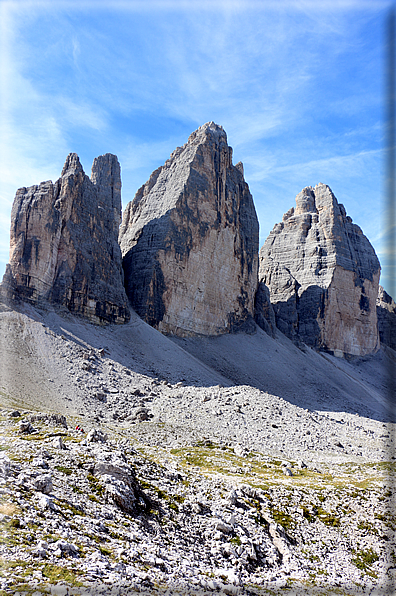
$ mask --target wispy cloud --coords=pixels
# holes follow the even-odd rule
[[[296,178],[304,177],[308,180],[315,176],[331,173],[333,178],[345,179],[347,176],[351,176],[351,171],[353,176],[360,176],[366,171],[367,163],[372,161],[373,158],[378,159],[381,155],[381,151],[379,150],[363,151],[347,155],[337,155],[324,158],[291,164],[283,165],[273,165],[269,166],[265,164],[263,169],[257,168],[256,174],[251,175],[251,181],[259,181],[275,174],[287,174],[288,178]]]
[[[265,221],[289,204],[301,187],[319,181],[340,183],[350,203],[358,202],[357,191],[365,186],[373,204],[378,200],[381,131],[380,72],[381,50],[379,15],[390,2],[355,0],[308,1],[188,0],[100,1],[10,2],[0,1],[0,103],[0,231],[17,187],[57,178],[68,151],[77,151],[84,162],[91,162],[94,156],[109,151],[118,154],[122,166],[124,199],[129,200],[155,167],[161,165],[176,146],[184,143],[193,129],[211,119],[224,126],[237,161],[244,161],[247,179],[254,193],[260,218]],[[379,219],[367,200],[360,211],[376,234],[380,229]]]

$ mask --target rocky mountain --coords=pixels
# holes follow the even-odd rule
[[[107,322],[123,323],[129,319],[129,307],[123,284],[123,275],[120,250],[117,239],[121,215],[121,189],[120,166],[116,156],[108,154],[99,157],[94,160],[90,179],[84,172],[77,155],[72,152],[67,158],[60,178],[54,183],[49,181],[17,191],[11,215],[10,259],[2,284],[2,292],[10,297],[37,303],[43,300],[62,305],[72,312],[81,315],[96,323]]]
[[[312,347],[331,351],[335,354],[363,355],[375,352],[379,346],[376,307],[380,269],[380,265],[373,248],[358,226],[353,224],[343,205],[339,203],[329,187],[323,184],[303,189],[296,197],[296,207],[289,210],[283,217],[283,221],[275,225],[260,252],[259,263],[259,282],[268,286],[277,326],[280,330],[295,341],[301,341]]]
[[[258,328],[257,334],[226,334],[216,337],[169,338],[161,334],[132,312],[129,324],[100,327],[74,315],[21,303],[18,309],[0,308],[0,336],[2,340],[0,408],[0,554],[2,565],[0,588],[6,594],[51,594],[61,596],[125,596],[131,594],[190,596],[228,595],[251,596],[292,593],[298,596],[347,593],[353,595],[394,593],[394,472],[394,425],[390,421],[383,384],[388,348],[367,359],[345,360],[309,349],[301,350],[279,332],[275,340]]]
[[[258,222],[252,196],[244,179],[242,164],[232,165],[232,149],[228,146],[226,133],[221,126],[209,122],[190,135],[187,143],[174,151],[164,165],[156,170],[125,210],[120,231],[119,239],[123,257],[126,291],[137,313],[145,320],[162,332],[182,336],[196,334],[217,335],[242,329],[246,331],[254,330],[254,301],[257,284],[258,252]]]
[[[394,370],[395,352],[385,344],[377,350],[375,302],[380,267],[372,247],[326,186],[305,189],[297,198],[297,209],[290,211],[267,239],[258,281],[258,224],[241,164],[234,166],[224,129],[210,122],[197,130],[146,183],[126,209],[120,235],[127,289],[141,317],[130,307],[123,285],[122,256],[116,237],[120,220],[120,172],[116,156],[106,155],[95,159],[91,179],[85,175],[75,153],[68,157],[60,180],[18,191],[12,212],[11,257],[0,293],[0,527],[0,594],[56,594],[60,596],[123,596],[127,594],[263,596],[267,594],[382,594],[395,592],[395,414],[388,376]],[[395,310],[393,301],[380,290],[377,307],[381,338],[391,339]],[[370,353],[370,358],[336,358],[341,353]],[[316,349],[296,344],[298,336]],[[97,325],[104,322],[119,322],[123,325]],[[241,329],[256,333],[229,333]]]
[[[377,315],[379,332],[381,344],[387,345],[394,350],[396,349],[396,304],[392,298],[384,289],[380,284],[377,301]]]

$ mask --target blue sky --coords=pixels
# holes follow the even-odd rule
[[[286,1],[159,1],[31,2],[1,0],[0,11],[0,276],[8,259],[11,205],[17,188],[58,178],[68,152],[77,152],[88,175],[95,156],[108,152],[115,153],[121,162],[124,206],[158,166],[162,165],[176,147],[185,143],[191,132],[210,119],[223,126],[234,151],[234,163],[242,161],[260,222],[260,247],[276,222],[294,203],[295,196],[304,186],[326,183],[373,244],[382,264],[382,284],[390,291],[390,261],[386,259],[384,206],[385,86],[385,26],[390,2],[378,0]]]

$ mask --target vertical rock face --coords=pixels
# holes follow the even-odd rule
[[[272,337],[276,337],[276,322],[274,310],[271,302],[269,289],[263,282],[259,283],[255,298],[255,320],[258,326],[262,328],[266,333]]]
[[[18,297],[35,303],[44,300],[66,306],[72,312],[83,316],[94,322],[124,322],[129,320],[128,302],[123,285],[123,276],[121,254],[117,240],[121,214],[121,190],[120,167],[116,156],[108,154],[96,158],[93,163],[91,179],[86,176],[76,154],[71,153],[67,158],[61,176],[54,184],[50,181],[17,191],[11,214],[10,260],[3,279],[3,290],[11,297]]]
[[[242,164],[232,165],[232,150],[227,143],[227,137],[222,127],[209,122],[190,135],[187,143],[174,151],[164,165],[156,170],[125,210],[119,236],[122,253],[127,293],[139,315],[162,332],[182,336],[197,334],[216,335],[242,329],[253,330],[254,297],[257,286],[258,252],[258,222],[251,194],[244,179]]]
[[[289,210],[283,217],[283,221],[274,227],[260,252],[259,281],[268,286],[278,328],[294,340],[300,340],[317,349],[327,349],[340,356],[344,354],[362,355],[377,351],[379,344],[376,310],[380,265],[373,248],[358,226],[346,214],[344,206],[338,203],[330,188],[322,183],[314,187],[306,187],[296,198],[296,207]]]
[[[379,289],[377,301],[377,313],[380,342],[396,350],[396,304],[390,295],[386,292],[382,286],[379,286]]]

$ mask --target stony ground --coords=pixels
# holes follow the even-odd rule
[[[370,404],[365,400],[360,411],[351,412],[351,406],[310,408],[309,385],[299,388],[309,396],[297,403],[248,384],[237,384],[199,362],[164,337],[136,321],[133,350],[128,354],[119,334],[128,334],[128,328],[98,329],[52,313],[32,312],[16,313],[5,310],[1,318],[3,366],[0,393],[1,442],[0,446],[1,594],[103,594],[124,595],[137,593],[156,594],[392,594],[395,583],[394,519],[394,425],[378,414],[367,415]],[[354,370],[342,363],[350,376],[365,365],[358,362]]]
[[[75,430],[75,426],[85,424],[80,418],[68,419],[68,428],[51,420],[51,415],[4,410],[1,417],[2,435],[1,454],[2,594],[32,593],[85,594],[126,594],[134,592],[196,594],[222,591],[226,594],[314,593],[315,585],[340,594],[385,593],[385,583],[395,565],[393,543],[396,520],[392,513],[391,488],[395,465],[385,461],[358,463],[351,458],[341,463],[297,460],[289,458],[278,459],[259,450],[249,450],[231,440],[217,440],[208,432],[198,440],[179,426],[147,421],[138,422],[131,426],[102,424],[99,431]]]

